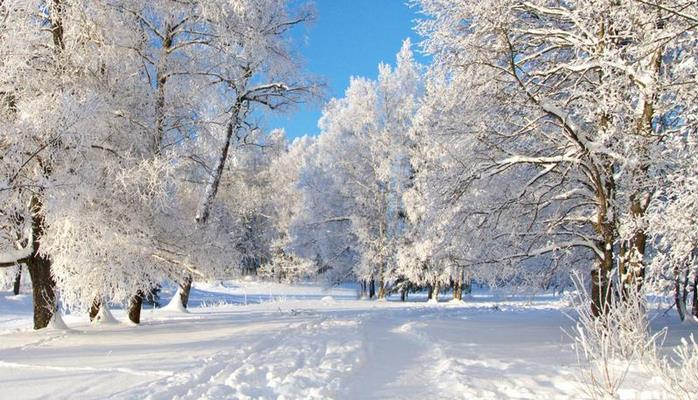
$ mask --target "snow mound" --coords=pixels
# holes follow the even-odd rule
[[[48,328],[54,330],[59,330],[64,331],[69,330],[68,326],[65,323],[60,312],[61,311],[56,311],[48,325]]]
[[[424,323],[418,322],[408,322],[406,323],[401,325],[391,330],[391,332],[396,333],[401,333],[405,334],[407,333],[414,334],[418,329],[422,328],[426,328],[428,326]]]
[[[190,313],[184,306],[181,299],[180,293],[181,289],[178,289],[170,301],[165,307],[161,308],[162,311],[182,313]]]
[[[103,301],[101,305],[98,313],[92,322],[94,324],[106,325],[107,324],[117,324],[118,322],[111,312],[111,311],[106,302]]]
[[[335,303],[335,301],[334,297],[330,296],[325,296],[321,298],[321,301],[324,303]]]

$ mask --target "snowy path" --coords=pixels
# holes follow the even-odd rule
[[[418,399],[428,397],[456,399],[580,399],[580,390],[572,374],[575,356],[561,327],[571,324],[551,299],[530,306],[519,302],[497,302],[497,309],[491,299],[475,299],[463,305],[356,301],[350,291],[334,291],[332,299],[322,298],[326,293],[305,294],[289,293],[252,304],[193,308],[189,315],[161,310],[145,312],[142,327],[124,324],[91,326],[80,316],[68,316],[69,331],[35,332],[17,328],[17,317],[28,323],[28,315],[3,315],[0,319],[0,380],[3,398],[128,399]],[[218,289],[232,303],[236,303],[241,289]],[[200,296],[211,296],[211,290],[198,292]],[[123,319],[122,311],[115,311],[116,318]]]
[[[559,328],[570,323],[559,311],[541,310],[526,313],[526,318],[533,318],[542,325],[532,327],[522,325],[530,322],[510,313],[476,309],[448,308],[426,308],[390,311],[371,315],[364,323],[364,341],[367,345],[365,365],[347,384],[346,398],[379,399],[392,398],[464,398],[492,399],[511,398],[574,398],[578,389],[570,372],[575,360],[574,355],[567,344],[569,340]]]

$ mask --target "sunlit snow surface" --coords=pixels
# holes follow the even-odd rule
[[[564,313],[564,303],[553,296],[507,297],[478,292],[461,304],[450,303],[428,304],[418,296],[406,303],[357,300],[355,290],[349,287],[324,290],[318,285],[291,286],[251,282],[196,285],[188,314],[169,309],[144,310],[142,326],[129,325],[122,309],[111,310],[119,322],[91,326],[84,315],[66,315],[64,319],[70,330],[31,331],[31,296],[0,293],[0,397],[8,399],[54,398],[127,399],[412,399],[432,398],[457,399],[584,399],[584,389],[575,379],[576,355],[563,328],[569,330],[573,323]],[[637,377],[628,398],[661,398],[661,392],[649,380]],[[690,327],[673,326],[667,344],[675,343],[679,334],[686,334]],[[660,316],[659,324],[675,324],[674,316]]]

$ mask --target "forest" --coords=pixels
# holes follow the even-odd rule
[[[698,311],[698,3],[690,0],[410,0],[407,5],[420,13],[413,26],[421,41],[406,39],[392,61],[376,65],[377,78],[352,77],[343,97],[328,99],[325,81],[306,70],[295,31],[311,26],[318,16],[314,4],[287,0],[0,0],[0,286],[18,293],[23,285],[30,285],[33,330],[50,331],[66,316],[83,313],[96,322],[118,308],[131,323],[139,325],[143,308],[162,293],[172,293],[175,309],[187,311],[194,288],[229,281],[251,281],[292,288],[312,282],[334,291],[352,285],[363,304],[469,303],[476,293],[496,291],[534,296],[545,293],[565,301],[574,321],[569,329],[581,369],[582,393],[592,398],[623,398],[623,390],[640,364],[650,365],[662,388],[656,398],[695,398],[698,375],[698,346],[692,339]],[[269,117],[314,104],[322,108],[318,135],[293,138],[282,128],[269,127]],[[687,338],[663,341],[675,325]],[[316,398],[296,392],[284,398]],[[675,322],[654,318],[674,314]]]

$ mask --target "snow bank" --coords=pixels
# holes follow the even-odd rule
[[[161,308],[160,310],[169,312],[182,313],[190,313],[184,306],[181,300],[181,288],[178,288],[176,292],[170,301],[166,306]]]

